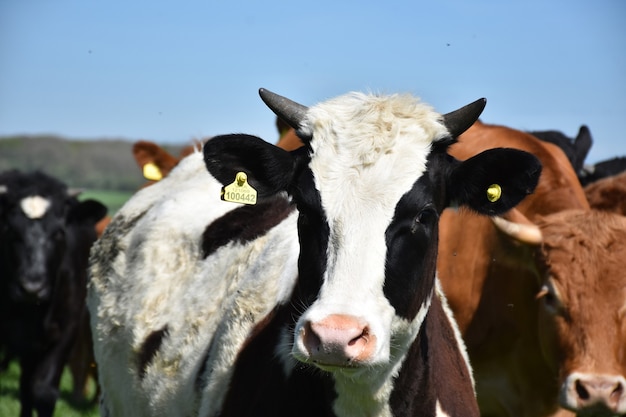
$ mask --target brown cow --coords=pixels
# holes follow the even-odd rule
[[[163,148],[155,143],[148,141],[142,140],[136,142],[133,146],[132,153],[138,165],[142,169],[144,176],[149,182],[144,187],[150,185],[168,175],[174,167],[178,164],[181,159],[195,151],[199,151],[202,147],[202,142],[196,140],[193,144],[183,147],[179,153],[178,157],[173,156]]]
[[[590,211],[584,192],[566,156],[554,145],[540,141],[525,133],[504,127],[486,125],[478,122],[451,148],[451,154],[460,159],[465,159],[487,148],[511,147],[530,151],[542,161],[543,171],[535,192],[508,214],[507,218],[528,225],[510,227],[507,233],[500,232],[493,222],[464,211],[445,211],[440,222],[439,276],[466,343],[475,374],[478,402],[483,416],[507,416],[540,417],[554,415],[574,415],[559,408],[559,404],[582,414],[607,415],[626,414],[626,353],[624,349],[626,342],[626,223],[624,218]],[[527,237],[508,235],[520,229],[533,232]]]
[[[585,186],[584,190],[591,207],[598,210],[609,211],[623,215],[626,215],[626,172],[620,174],[604,178]]]

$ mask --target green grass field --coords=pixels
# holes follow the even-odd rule
[[[0,374],[0,416],[5,417],[18,417],[20,408],[18,394],[20,369],[17,362],[12,362],[7,370]],[[62,377],[60,387],[60,398],[57,402],[54,415],[56,417],[97,417],[99,414],[97,403],[93,404],[79,404],[75,405],[70,403],[70,397],[72,386],[72,381],[69,373],[66,369]],[[89,396],[93,395],[96,386],[92,383],[89,387]]]
[[[121,207],[133,194],[132,192],[124,192],[108,190],[88,190],[83,192],[79,196],[80,200],[90,199],[94,199],[99,201],[108,207],[108,215],[111,216],[117,212]]]

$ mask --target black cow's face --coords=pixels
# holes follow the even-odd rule
[[[40,302],[48,299],[51,295],[52,289],[61,265],[65,250],[65,213],[64,202],[58,203],[49,198],[38,196],[29,196],[20,199],[13,206],[3,209],[2,242],[2,263],[7,272],[6,282],[8,293],[11,298],[16,301]]]
[[[60,277],[70,277],[75,271],[74,258],[79,257],[86,260],[89,248],[95,237],[94,225],[106,214],[106,207],[94,200],[89,200],[80,202],[69,192],[65,184],[41,172],[23,173],[17,170],[0,173],[0,292],[0,296],[5,297],[16,303],[41,303],[49,300]]]

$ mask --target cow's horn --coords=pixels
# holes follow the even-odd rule
[[[83,189],[75,188],[69,188],[67,191],[67,196],[70,197],[78,197],[83,191]]]
[[[543,238],[540,228],[533,224],[519,223],[510,221],[498,216],[496,216],[491,218],[495,226],[502,232],[514,239],[530,245],[541,245]]]
[[[302,120],[308,111],[307,107],[291,100],[276,94],[261,87],[259,90],[259,94],[266,105],[280,118],[293,128],[298,129]]]
[[[444,115],[443,117],[445,126],[453,137],[457,137],[469,128],[479,117],[486,105],[486,98],[481,98],[465,106]]]

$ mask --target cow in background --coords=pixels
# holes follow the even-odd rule
[[[575,172],[578,177],[581,184],[586,186],[606,177],[617,175],[626,171],[626,157],[616,157],[591,164],[586,164],[585,160],[592,145],[593,141],[589,128],[585,125],[581,125],[577,137],[573,139],[568,137],[561,132],[553,130],[541,131],[530,131],[529,133],[540,139],[554,144],[563,150],[573,167]]]
[[[626,344],[626,246],[626,226],[619,216],[591,211],[581,185],[568,159],[558,147],[516,130],[478,122],[463,134],[449,152],[461,161],[489,148],[506,147],[525,150],[537,156],[542,163],[543,170],[535,192],[504,216],[490,220],[462,210],[447,210],[442,214],[439,260],[439,277],[467,346],[475,377],[478,402],[483,416],[537,417],[575,415],[564,408],[583,415],[608,416],[626,413],[626,356],[623,351]]]
[[[199,152],[201,150],[203,141],[196,141],[192,144],[184,147],[180,150],[178,157],[172,155],[162,147],[152,141],[141,140],[134,143],[132,150],[134,158],[137,164],[141,168],[143,176],[150,182],[144,184],[144,187],[151,185],[167,176],[171,171],[182,159],[195,151]]]
[[[585,160],[592,146],[593,142],[592,136],[590,130],[586,125],[582,125],[575,139],[570,138],[561,132],[556,130],[536,131],[530,131],[529,133],[540,139],[554,144],[561,148],[569,160],[575,172],[578,176],[582,175]]]
[[[1,343],[6,355],[19,360],[21,371],[19,393],[22,417],[30,417],[34,409],[40,417],[51,417],[59,394],[58,388],[61,375],[81,322],[85,318],[86,270],[90,247],[96,238],[95,225],[106,213],[106,207],[94,200],[78,201],[76,197],[70,194],[65,184],[41,172],[24,173],[14,170],[0,173],[0,325]]]
[[[586,164],[583,169],[582,173],[579,177],[584,187],[592,184],[595,182],[608,177],[618,175],[626,171],[626,157],[615,157],[613,158],[601,161],[594,164]]]
[[[152,185],[168,175],[171,171],[182,159],[195,151],[200,152],[204,140],[199,140],[182,148],[176,157],[165,149],[152,141],[141,140],[134,143],[132,150],[134,158],[144,177],[148,182],[144,184],[142,188]],[[97,368],[93,354],[91,330],[87,318],[84,325],[80,329],[76,344],[73,350],[68,364],[73,381],[72,401],[77,404],[87,400],[86,396],[87,384],[90,378],[97,383]],[[286,150],[293,150],[303,145],[296,135],[294,129],[281,129],[286,125],[277,118],[276,124],[279,131],[279,139],[276,145]],[[106,227],[111,222],[111,217],[106,216],[96,224],[96,232],[98,237],[102,236]],[[97,392],[93,399],[97,399]]]
[[[141,140],[134,143],[132,151],[136,162],[145,177],[149,182],[143,187],[151,185],[167,176],[176,165],[185,157],[196,151],[200,151],[205,140],[199,140],[182,148],[177,156],[172,155],[166,149],[151,141]],[[302,146],[302,142],[296,134],[295,130],[286,123],[277,117],[276,124],[279,136],[276,146],[288,151],[294,150]]]
[[[439,212],[449,204],[466,205],[485,214],[504,212],[533,190],[541,168],[534,156],[515,150],[491,150],[461,164],[445,152],[456,136],[475,120],[485,104],[482,100],[443,117],[410,96],[382,97],[358,94],[343,96],[309,109],[263,90],[262,96],[271,108],[299,127],[307,146],[289,153],[253,136],[232,135],[213,138],[204,145],[204,155],[190,154],[164,180],[139,192],[122,208],[92,252],[89,304],[103,392],[102,414],[111,416],[192,415],[267,416],[478,416],[469,367],[435,276]],[[238,206],[219,200],[242,194],[227,187],[231,183],[257,189],[256,206]],[[507,191],[490,200],[488,191],[495,182]]]
[[[626,172],[622,172],[621,174],[605,177],[589,184],[584,188],[585,194],[591,207],[598,210],[614,212],[626,216]]]

